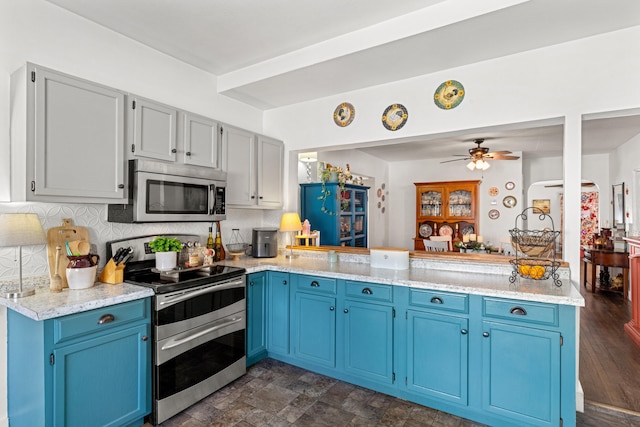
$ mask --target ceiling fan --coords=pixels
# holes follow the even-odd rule
[[[503,151],[489,152],[489,147],[481,147],[481,145],[484,141],[484,139],[475,139],[473,142],[478,146],[468,150],[469,155],[453,155],[463,157],[463,158],[444,161],[440,163],[445,163],[463,160],[471,160],[466,166],[471,170],[477,169],[484,170],[487,170],[490,166],[486,159],[499,160],[515,160],[519,159],[519,156],[512,156],[510,151]]]

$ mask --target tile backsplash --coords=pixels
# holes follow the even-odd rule
[[[201,236],[201,242],[205,243],[210,223],[160,223],[126,224],[107,222],[107,204],[64,204],[28,202],[24,203],[0,203],[0,213],[37,213],[45,232],[50,228],[60,226],[63,218],[71,218],[74,225],[86,227],[90,235],[90,241],[100,257],[100,266],[104,266],[106,259],[106,242],[134,236],[157,234],[192,234]],[[245,242],[250,243],[253,227],[278,227],[282,211],[270,211],[239,209],[228,209],[227,220],[221,222],[223,243],[226,244],[233,228],[238,228]],[[46,244],[37,246],[26,246],[22,248],[23,277],[49,275]],[[5,279],[17,278],[19,274],[18,248],[0,247],[0,278]],[[279,246],[284,244],[284,239],[280,238]]]

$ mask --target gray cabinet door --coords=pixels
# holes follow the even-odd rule
[[[177,122],[178,112],[175,108],[136,96],[128,98],[129,123],[130,127],[128,136],[131,143],[131,151],[135,157],[143,157],[175,162],[177,150],[176,144],[177,134]]]
[[[258,136],[258,153],[257,173],[258,177],[257,184],[258,199],[257,201],[259,206],[267,208],[281,208],[283,204],[282,196],[283,190],[284,164],[284,143],[280,141],[262,136]]]
[[[116,90],[39,67],[32,66],[32,82],[35,86],[31,103],[30,113],[34,115],[34,159],[29,158],[26,162],[34,162],[32,189],[28,197],[38,201],[38,196],[57,196],[80,197],[84,199],[102,199],[115,200],[124,198],[124,94]]]
[[[227,205],[233,205],[241,207],[249,207],[256,206],[256,197],[257,197],[255,185],[256,180],[255,169],[256,156],[255,149],[255,135],[247,131],[229,126],[224,126],[223,131],[223,143],[226,147],[227,155],[227,182],[226,201]]]
[[[181,114],[181,127],[180,136],[184,142],[184,156],[183,160],[184,164],[208,167],[219,170],[223,169],[221,160],[222,156],[221,141],[218,130],[219,129],[218,122],[208,118],[190,113],[185,112]]]

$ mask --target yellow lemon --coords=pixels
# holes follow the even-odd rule
[[[520,265],[518,269],[519,273],[523,276],[529,276],[530,274],[531,267],[528,265]]]
[[[544,267],[545,266],[536,265],[532,266],[530,270],[530,274],[531,278],[535,279],[539,279],[543,277],[546,271]]]

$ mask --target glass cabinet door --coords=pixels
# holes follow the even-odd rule
[[[443,208],[443,195],[444,191],[440,189],[429,189],[421,192],[420,197],[420,216],[427,217],[440,217],[444,215]]]
[[[448,216],[458,218],[468,218],[473,216],[473,195],[472,191],[459,189],[461,190],[450,191],[449,195],[448,206]]]

